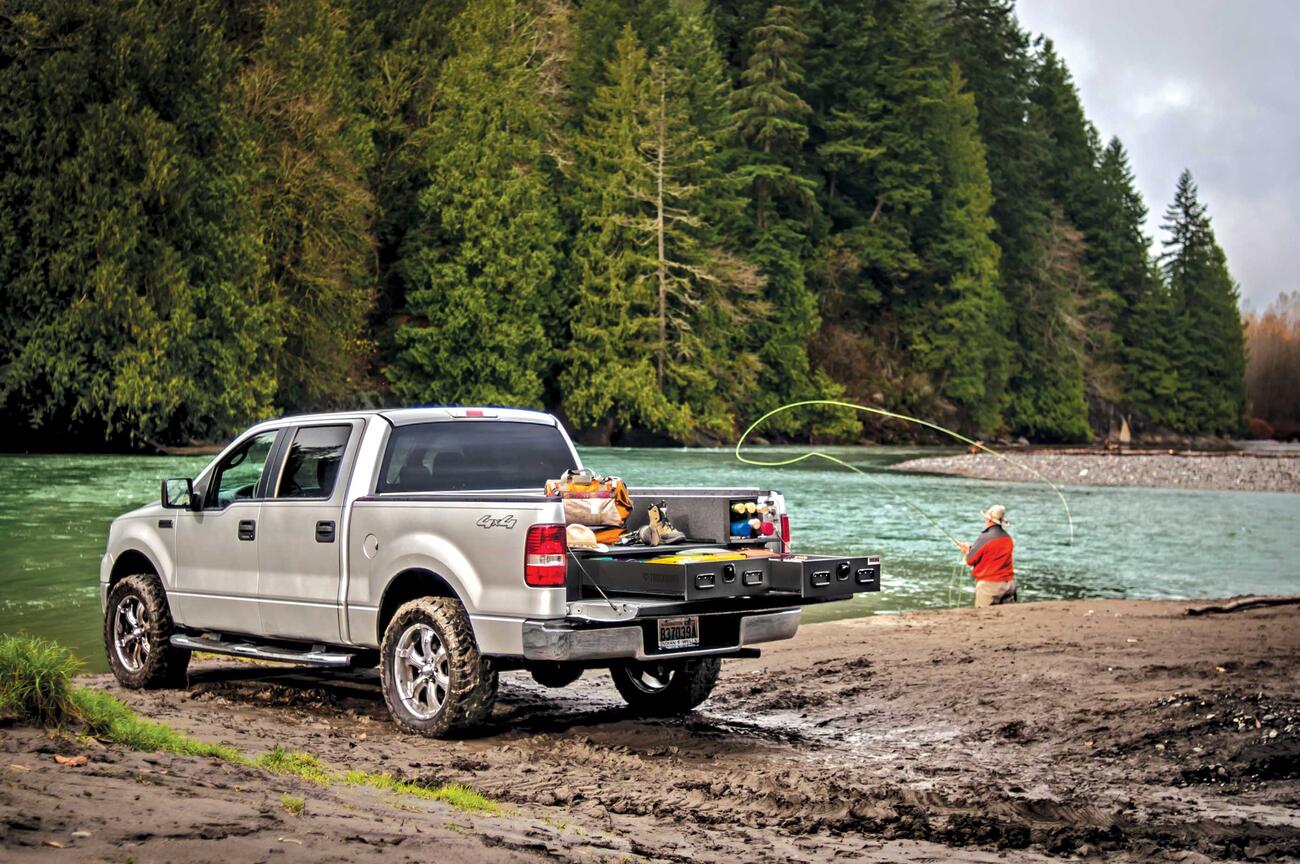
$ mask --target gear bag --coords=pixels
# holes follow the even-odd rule
[[[548,480],[544,488],[547,495],[558,496],[562,499],[566,523],[621,530],[633,509],[632,499],[623,480],[617,477],[596,475],[588,469],[569,469],[557,480]],[[597,531],[598,540],[602,532]]]

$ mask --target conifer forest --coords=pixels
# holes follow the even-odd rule
[[[1135,432],[1232,435],[1246,427],[1246,356],[1238,290],[1191,172],[1168,178],[1169,202],[1142,201],[1122,141],[1098,133],[1052,40],[1023,31],[1008,0],[2,0],[0,15],[0,393],[11,435],[55,443],[73,436],[126,448],[217,439],[256,419],[294,411],[404,404],[497,404],[553,409],[587,442],[729,443],[754,418],[791,401],[825,398],[879,405],[984,437],[1075,443],[1106,437],[1126,419]],[[914,431],[824,409],[783,414],[762,433],[772,441],[895,440]],[[1159,237],[1144,234],[1148,206],[1165,208]]]

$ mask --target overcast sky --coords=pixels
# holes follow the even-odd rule
[[[1025,30],[1052,38],[1075,78],[1087,114],[1105,139],[1117,134],[1128,150],[1136,180],[1150,210],[1148,231],[1159,244],[1159,225],[1181,169],[1190,167],[1246,304],[1262,309],[1282,291],[1300,290],[1300,1],[1276,0],[1017,0],[1017,14]]]

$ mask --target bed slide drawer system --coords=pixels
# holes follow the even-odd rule
[[[742,554],[694,554],[685,550],[680,554],[660,554],[639,558],[624,555],[582,557],[580,572],[570,574],[590,588],[592,582],[608,594],[647,596],[688,601],[770,595],[790,595],[812,600],[844,597],[852,594],[879,590],[881,568],[878,556],[837,557],[796,555],[760,557]]]

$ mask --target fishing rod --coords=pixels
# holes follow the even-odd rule
[[[773,461],[764,461],[747,458],[742,452],[743,443],[753,431],[775,415],[798,408],[817,405],[852,409],[924,426],[1002,459],[1033,474],[1054,491],[1063,506],[1069,530],[1069,545],[1074,543],[1074,526],[1068,503],[1060,489],[1048,478],[1032,466],[990,448],[983,443],[929,421],[880,408],[833,400],[804,400],[785,405],[768,412],[756,420],[742,433],[735,446],[735,456],[741,463],[763,467],[778,467],[790,465],[816,457],[844,467],[862,476],[879,488],[885,490],[921,516],[961,550],[962,544],[936,520],[909,499],[855,466],[832,455],[818,451],[810,451],[788,459]]]

